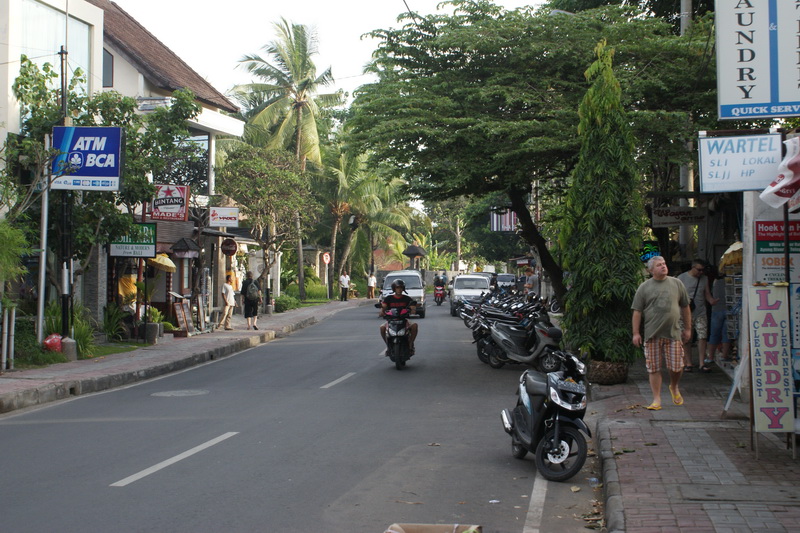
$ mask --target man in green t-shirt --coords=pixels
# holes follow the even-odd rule
[[[669,388],[674,405],[682,405],[683,401],[678,385],[683,369],[683,343],[691,339],[691,312],[689,306],[689,297],[684,284],[677,279],[668,276],[668,268],[663,257],[655,256],[648,261],[647,267],[652,277],[641,284],[635,294],[632,306],[633,313],[632,322],[633,335],[631,340],[636,347],[643,345],[650,385],[653,395],[653,401],[646,409],[653,410],[661,410],[661,360],[663,355],[670,374],[670,383]],[[644,338],[641,333],[642,319],[644,317]],[[681,330],[681,321],[686,326]]]

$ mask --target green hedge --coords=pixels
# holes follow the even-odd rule
[[[279,313],[284,312],[291,309],[295,309],[300,307],[300,302],[298,299],[291,296],[287,294],[285,294],[275,299],[274,312]]]
[[[316,283],[306,283],[306,298],[312,300],[323,300],[328,299],[327,290],[326,286]],[[285,288],[284,293],[296,299],[299,299],[299,286],[296,284],[292,284]],[[276,308],[277,306],[277,300],[276,302]]]

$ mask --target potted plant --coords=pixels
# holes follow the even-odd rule
[[[597,60],[587,69],[586,76],[592,83],[579,108],[581,148],[566,200],[566,216],[559,240],[563,253],[564,266],[571,284],[566,296],[563,324],[566,338],[573,349],[589,356],[589,382],[607,384],[626,381],[628,368],[641,353],[631,343],[631,302],[641,279],[642,267],[638,252],[642,242],[643,216],[641,197],[638,191],[640,181],[634,157],[635,147],[628,120],[620,102],[621,89],[612,71],[612,50],[602,41],[596,47]]]

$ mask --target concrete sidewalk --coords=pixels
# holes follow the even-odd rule
[[[715,365],[711,373],[684,373],[680,385],[685,404],[677,407],[672,403],[665,376],[662,393],[662,411],[647,411],[651,394],[644,362],[640,360],[632,369],[627,384],[612,386],[593,386],[589,410],[597,412],[596,447],[602,461],[608,531],[649,532],[800,532],[800,460],[793,459],[785,434],[761,434],[757,436],[758,454],[752,449],[749,422],[749,404],[742,402],[737,393],[726,416],[722,416],[731,386],[731,379]]]
[[[79,395],[111,389],[190,367],[233,354],[319,322],[342,310],[377,302],[361,298],[345,302],[333,301],[322,305],[297,309],[283,313],[260,317],[258,321],[259,330],[247,330],[245,320],[241,314],[234,315],[232,322],[233,331],[222,330],[181,338],[167,334],[154,345],[105,357],[77,361],[28,370],[6,371],[0,375],[0,413],[5,413]]]

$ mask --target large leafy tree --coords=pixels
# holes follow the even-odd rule
[[[597,59],[586,72],[586,76],[592,83],[581,104],[579,129],[581,149],[567,197],[566,216],[560,236],[564,253],[564,265],[570,272],[573,285],[567,295],[563,322],[571,344],[594,359],[631,363],[637,352],[630,342],[630,306],[641,276],[641,263],[638,257],[643,225],[641,198],[638,193],[639,175],[635,160],[636,149],[628,118],[621,104],[621,89],[612,69],[613,51],[602,41],[596,48]]]
[[[546,240],[533,217],[527,201],[533,182],[565,182],[575,165],[580,143],[574,133],[578,123],[577,110],[587,84],[582,74],[593,59],[591,51],[602,37],[616,48],[616,74],[623,88],[623,102],[630,110],[643,162],[666,161],[672,166],[690,158],[683,141],[694,135],[699,123],[713,130],[715,110],[713,69],[702,24],[691,36],[677,37],[667,21],[646,16],[632,8],[611,6],[570,15],[531,14],[526,10],[506,12],[484,0],[454,0],[452,15],[439,14],[407,20],[401,29],[379,30],[371,34],[382,41],[371,64],[380,81],[361,87],[353,106],[353,142],[371,151],[408,178],[411,190],[424,200],[502,192],[520,221],[522,238],[536,248],[559,296],[564,294],[561,267],[550,254]]]
[[[246,55],[241,61],[245,68],[262,81],[239,86],[235,89],[239,100],[248,100],[257,106],[252,111],[252,124],[268,132],[267,148],[292,148],[303,172],[306,168],[306,160],[321,164],[317,123],[320,106],[341,104],[342,93],[318,94],[318,90],[334,82],[330,67],[318,75],[312,57],[318,53],[316,33],[307,26],[289,23],[284,19],[274,25],[278,37],[263,48],[268,58],[255,54]],[[299,212],[295,216],[298,238],[298,280],[300,287],[300,297],[305,298],[301,219]]]
[[[298,212],[305,223],[314,218],[314,203],[307,178],[291,154],[283,150],[272,150],[244,145],[236,148],[227,154],[226,164],[218,170],[218,192],[231,198],[239,205],[243,216],[250,223],[251,235],[271,259],[277,256],[273,253],[298,238],[295,216]]]

